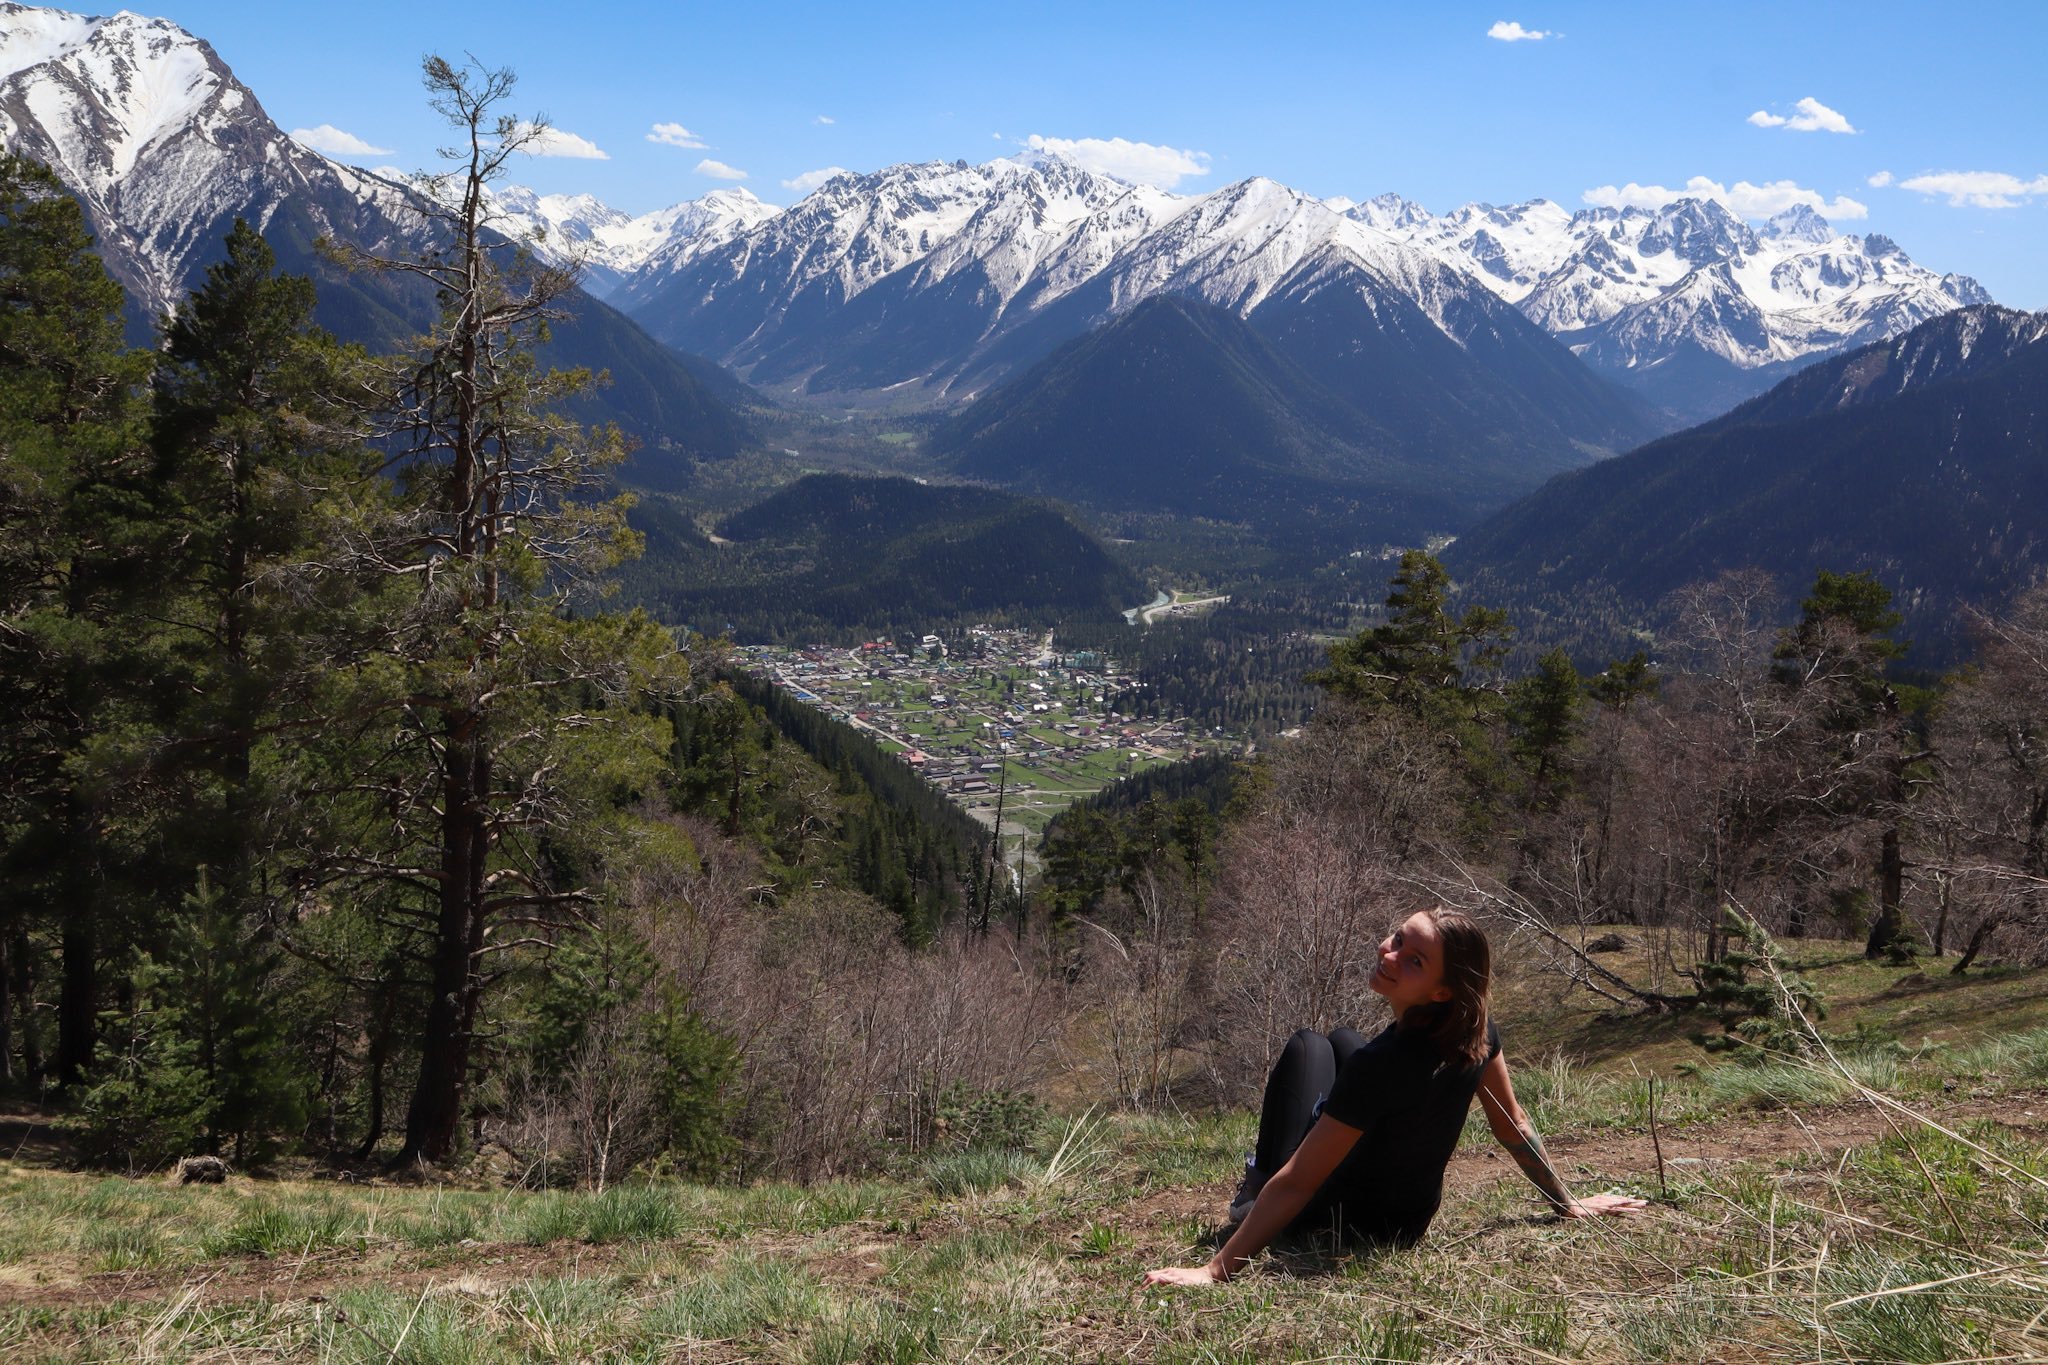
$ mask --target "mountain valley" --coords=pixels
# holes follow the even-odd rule
[[[939,618],[983,600],[1002,613],[1108,612],[1196,582],[1333,630],[1372,614],[1371,567],[1404,545],[1449,543],[1480,589],[1504,600],[1619,594],[1599,610],[1637,622],[1674,579],[1744,557],[1796,574],[1817,554],[1906,575],[1930,606],[2006,591],[2033,571],[2026,537],[1959,520],[1920,528],[1930,547],[1992,536],[1950,594],[1894,554],[1851,547],[1906,531],[1881,518],[1792,554],[1787,525],[1743,505],[1736,470],[1776,469],[1781,512],[1811,471],[1788,455],[1734,455],[1741,430],[1857,427],[1845,450],[1918,428],[1884,415],[1792,413],[1891,339],[1918,338],[1948,366],[1984,364],[1985,351],[1931,342],[1930,320],[2001,317],[1975,280],[1920,267],[1886,236],[1843,234],[1803,203],[1763,221],[1741,219],[1715,198],[1680,196],[1659,207],[1469,204],[1439,215],[1397,195],[1320,199],[1257,175],[1197,195],[1158,190],[1042,147],[984,162],[907,163],[831,175],[786,209],[734,185],[636,217],[586,195],[492,188],[498,231],[584,278],[543,357],[605,371],[609,383],[574,400],[575,417],[619,422],[636,449],[622,476],[649,496],[650,558],[630,573],[637,598],[702,618],[759,619],[758,605],[815,599],[793,619],[845,622],[866,589],[884,617],[926,591]],[[285,135],[207,43],[164,19],[87,17],[10,3],[0,7],[0,133],[9,149],[52,163],[84,207],[140,337],[216,257],[228,223],[245,216],[320,287],[320,320],[345,339],[383,349],[428,325],[434,303],[389,275],[337,266],[323,239],[382,251],[426,241],[418,203],[432,183],[322,157]],[[767,497],[863,499],[843,477],[866,473],[1005,489],[1067,510],[968,510],[969,494],[889,484],[949,544],[1020,553],[1026,521],[1094,587],[1060,586],[1020,561],[1013,581],[1045,586],[1044,601],[961,596],[954,581],[870,574],[920,541],[849,541],[796,572],[795,532],[707,560],[707,531]],[[1928,367],[1901,359],[1857,381],[1865,398],[1922,385]],[[1951,420],[1994,423],[1985,386],[1956,371]],[[1659,475],[1660,511],[1622,490],[1654,463]],[[1515,525],[1581,539],[1544,550]],[[1596,487],[1618,502],[1604,513],[1584,501]]]

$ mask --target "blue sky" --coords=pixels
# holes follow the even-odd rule
[[[375,165],[428,166],[441,137],[417,84],[418,57],[429,50],[517,69],[520,112],[538,112],[605,158],[559,156],[523,162],[518,179],[544,192],[583,191],[639,213],[736,182],[775,204],[795,201],[804,172],[933,159],[985,160],[1039,138],[1064,140],[1186,192],[1261,174],[1321,196],[1397,192],[1439,213],[1464,202],[1549,198],[1570,208],[1706,180],[1751,209],[1810,193],[1843,230],[1886,233],[1926,266],[1977,276],[2001,303],[2048,308],[2048,3],[1599,5],[1070,3],[1011,5],[591,4],[575,19],[560,4],[357,1],[344,6],[250,5],[244,0],[146,0],[135,8],[165,15],[209,40],[285,129],[336,128],[381,151],[345,158]]]

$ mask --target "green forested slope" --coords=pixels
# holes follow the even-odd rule
[[[1819,569],[1871,572],[1893,589],[1922,662],[1946,661],[1962,648],[1961,606],[1996,607],[2048,566],[2048,346],[2035,341],[1987,368],[1947,366],[1955,376],[1843,406],[1843,374],[1881,365],[1883,346],[1793,380],[1726,418],[1553,481],[1464,536],[1444,555],[1448,566],[1490,598],[1543,607],[1568,624],[1580,603],[1602,600],[1604,612],[1649,616],[1658,600],[1683,584],[1734,568],[1760,566],[1788,585],[1808,583]]]
[[[1143,584],[1113,560],[1099,541],[1050,505],[986,489],[925,485],[910,479],[812,474],[722,524],[719,545],[707,539],[672,502],[651,498],[633,512],[634,525],[648,535],[648,553],[621,576],[628,597],[673,622],[749,640],[811,639],[893,629],[924,631],[943,624],[981,621],[1049,624],[1057,620],[1108,619],[1147,596]]]

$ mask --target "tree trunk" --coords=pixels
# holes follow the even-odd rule
[[[1973,962],[1992,930],[1997,926],[1998,920],[1996,916],[1987,916],[1978,925],[1958,959],[1950,970],[1952,975],[1962,975]]]
[[[1902,911],[1903,861],[1898,824],[1894,822],[1887,826],[1882,837],[1880,860],[1880,911],[1866,942],[1865,957],[1870,960],[1885,955],[1907,938]]]
[[[368,1161],[383,1136],[385,1121],[385,1072],[389,1033],[388,1026],[373,1027],[366,1064],[369,1091],[366,1133],[353,1155],[358,1162]]]
[[[407,1118],[406,1140],[397,1164],[444,1160],[456,1149],[468,1070],[475,999],[473,985],[474,951],[483,929],[480,920],[486,837],[482,812],[488,786],[488,759],[477,736],[475,718],[465,716],[452,723],[456,730],[447,747],[441,823],[443,834],[440,901],[432,963],[431,994],[422,1035],[420,1070]]]
[[[67,797],[68,811],[56,910],[63,924],[60,934],[62,969],[58,1006],[57,1080],[64,1086],[80,1084],[91,1066],[95,1052],[97,1013],[97,928],[91,852],[93,841],[92,822],[74,797]]]
[[[37,1086],[43,1078],[43,1060],[34,1009],[34,981],[30,964],[31,950],[26,930],[18,927],[13,932],[11,955],[12,996],[19,1025],[21,1059],[20,1079],[29,1087]]]
[[[13,1004],[11,962],[12,939],[10,935],[0,933],[0,1087],[9,1084],[14,1080],[12,1026]]]

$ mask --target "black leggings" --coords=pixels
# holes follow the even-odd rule
[[[1282,1051],[1268,1079],[1253,1164],[1270,1177],[1289,1160],[1315,1122],[1319,1103],[1329,1096],[1342,1065],[1367,1041],[1358,1031],[1340,1027],[1326,1035],[1307,1028],[1296,1032]],[[1359,1244],[1406,1247],[1418,1240],[1436,1212],[1434,1201],[1426,1208],[1395,1209],[1384,1182],[1376,1179],[1367,1143],[1360,1143],[1337,1167],[1285,1229],[1284,1235],[1295,1238],[1334,1234],[1339,1240]]]
[[[1337,1028],[1327,1035],[1308,1029],[1296,1031],[1276,1060],[1266,1086],[1253,1165],[1268,1176],[1278,1171],[1293,1154],[1313,1124],[1318,1104],[1329,1096],[1342,1064],[1367,1041],[1355,1029]]]

